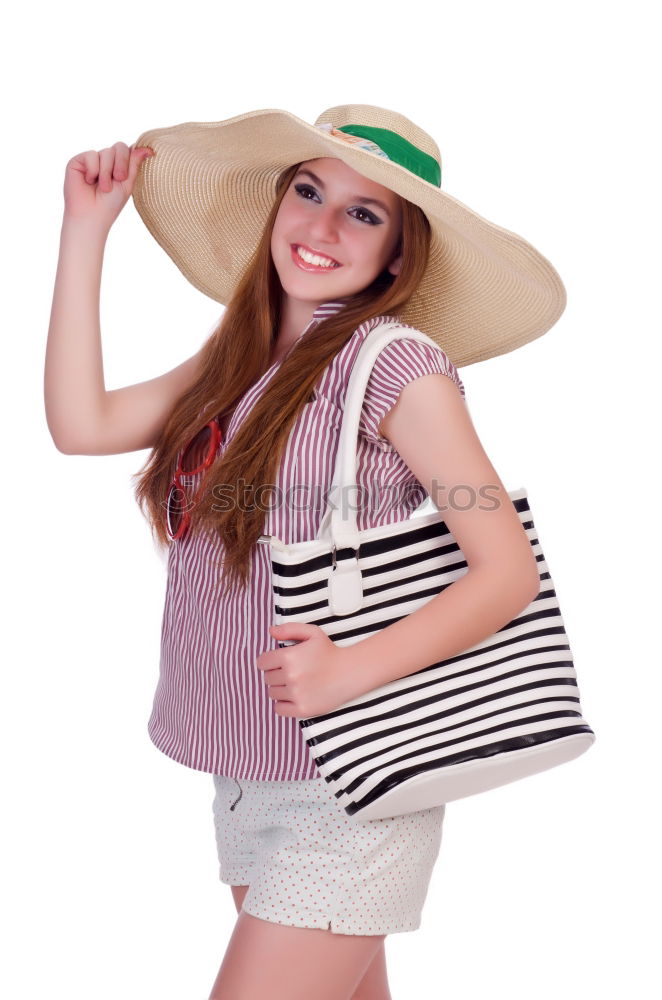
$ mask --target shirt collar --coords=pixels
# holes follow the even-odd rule
[[[302,332],[300,336],[304,336],[309,330],[313,328],[323,319],[335,314],[341,310],[347,303],[339,301],[330,301],[322,304],[314,310],[313,316]]]
[[[342,309],[346,304],[345,302],[335,301],[330,301],[322,304],[313,312],[313,320],[320,320],[329,316],[333,315]]]

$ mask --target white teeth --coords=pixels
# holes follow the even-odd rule
[[[297,252],[304,260],[317,266],[337,266],[335,262],[330,259],[321,257],[306,250],[300,246],[297,246]]]

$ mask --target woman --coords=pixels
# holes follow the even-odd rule
[[[192,123],[144,133],[138,143],[82,153],[68,163],[65,182],[65,215],[46,361],[46,414],[55,444],[66,453],[105,454],[151,448],[137,491],[158,540],[168,546],[168,586],[163,620],[161,671],[148,731],[156,746],[181,764],[213,774],[216,795],[213,804],[221,880],[231,886],[239,917],[209,1000],[250,997],[389,1000],[384,945],[386,934],[416,930],[440,844],[445,806],[369,822],[350,821],[316,768],[297,719],[328,712],[367,691],[466,649],[511,620],[538,593],[539,571],[522,524],[472,426],[456,366],[506,352],[546,332],[564,309],[564,289],[553,267],[522,238],[493,225],[440,191],[441,162],[435,141],[407,118],[385,109],[356,105],[328,109],[312,127],[286,112],[254,112],[211,125]],[[382,320],[393,317],[435,339],[438,349],[405,337],[380,351],[367,387],[358,433],[359,530],[405,519],[429,494],[461,547],[470,571],[426,606],[351,647],[337,647],[317,625],[271,626],[273,603],[266,533],[288,542],[316,538],[331,483],[348,378],[363,340]],[[106,233],[131,194],[148,228],[193,284],[227,306],[219,325],[197,354],[160,378],[107,393],[101,372],[97,303],[89,288],[97,288]]]

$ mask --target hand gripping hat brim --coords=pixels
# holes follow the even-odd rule
[[[385,186],[421,208],[430,222],[432,234],[428,265],[416,293],[400,314],[403,321],[425,332],[439,344],[458,368],[511,351],[548,332],[566,307],[566,293],[560,277],[549,261],[524,238],[491,222],[441,190],[441,156],[431,136],[397,112],[368,105],[344,105],[326,110],[312,125],[283,110],[258,110],[217,122],[191,122],[143,132],[134,145],[151,147],[157,154],[142,161],[132,192],[136,209],[157,242],[196,288],[220,303],[227,304],[260,239],[275,196],[278,174],[294,163],[321,157],[337,157],[364,176]]]

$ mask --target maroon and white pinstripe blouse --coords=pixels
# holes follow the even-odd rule
[[[251,780],[306,780],[320,777],[296,718],[277,716],[255,661],[260,653],[278,646],[268,632],[272,619],[271,568],[267,544],[254,545],[248,589],[210,597],[222,550],[218,536],[188,534],[171,545],[168,555],[166,596],[162,624],[160,673],[147,733],[156,747],[171,758],[193,769]],[[287,542],[314,539],[324,513],[326,496],[332,482],[347,383],[359,348],[368,332],[387,317],[376,317],[359,326],[320,377],[313,397],[293,425],[276,482],[284,502],[271,504],[267,498],[264,531]],[[361,530],[407,518],[428,496],[389,441],[377,429],[406,383],[425,374],[442,373],[454,379],[464,399],[465,389],[456,369],[444,351],[413,340],[393,341],[380,352],[367,386],[359,427],[357,524]],[[220,449],[225,448],[281,363],[277,362],[246,392],[235,409]],[[343,303],[328,302],[318,308],[302,336],[323,318],[341,309]]]

